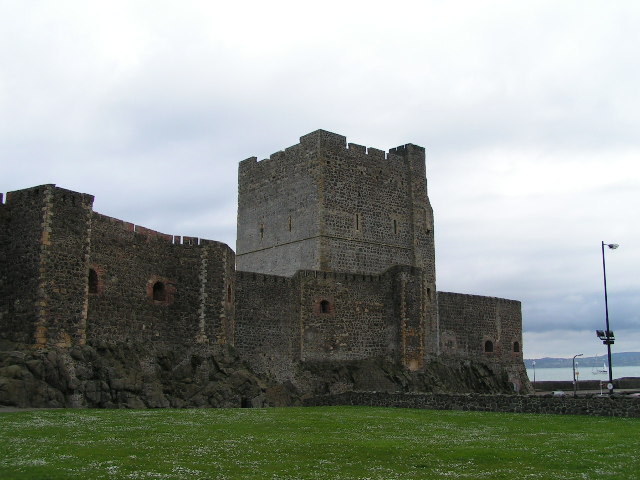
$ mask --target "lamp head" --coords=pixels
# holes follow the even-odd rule
[[[613,249],[617,249],[619,246],[619,244],[607,244],[608,247],[613,250]]]

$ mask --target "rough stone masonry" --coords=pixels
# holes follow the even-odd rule
[[[530,390],[522,359],[521,307],[519,301],[436,291],[433,211],[428,198],[424,148],[411,144],[385,151],[348,143],[344,136],[321,130],[302,136],[299,143],[260,161],[255,156],[239,163],[238,230],[236,252],[221,242],[169,235],[93,212],[93,196],[46,184],[8,193],[0,206],[0,347],[0,404],[95,406],[155,406],[292,404],[314,395],[354,390],[379,391],[513,392]]]

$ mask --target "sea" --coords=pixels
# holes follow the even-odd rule
[[[535,381],[573,381],[573,371],[572,367],[564,367],[560,368],[535,368]],[[596,367],[586,366],[579,365],[576,369],[576,376],[578,380],[599,380],[608,381],[608,373],[598,373]],[[640,377],[640,366],[623,366],[617,367],[614,365],[612,373],[614,379],[625,377]],[[534,368],[528,368],[527,371],[530,381],[534,381]]]

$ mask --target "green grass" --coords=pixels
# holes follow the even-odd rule
[[[52,410],[0,413],[0,479],[103,479],[110,478],[153,479],[225,479],[230,478],[283,479],[516,479],[640,479],[640,419],[419,410],[358,407],[308,408],[167,410]]]

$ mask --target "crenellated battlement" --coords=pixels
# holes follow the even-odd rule
[[[78,205],[93,205],[94,195],[82,193],[56,186],[55,184],[44,184],[19,190],[6,192],[6,204],[9,206],[24,206],[44,196],[49,196],[49,200],[54,202],[58,201],[64,204],[68,204],[73,206]]]
[[[119,228],[124,232],[135,234],[146,237],[148,242],[155,241],[159,241],[174,245],[195,246],[201,246],[215,244],[225,245],[220,242],[212,240],[189,236],[181,236],[162,233],[136,224],[95,212],[93,212],[94,218],[98,221],[106,222],[117,228]]]
[[[56,203],[67,208],[82,207],[90,209],[93,221],[102,221],[108,223],[124,232],[135,234],[145,237],[149,241],[159,241],[175,245],[194,246],[199,246],[215,244],[226,245],[218,241],[190,236],[183,236],[167,234],[139,225],[96,212],[92,210],[94,196],[59,187],[54,184],[44,184],[19,190],[7,192],[6,195],[0,193],[0,208],[5,209],[8,213],[15,208],[30,209],[39,212],[42,207],[42,202],[46,202],[46,210],[55,209]]]
[[[274,163],[285,162],[304,151],[320,151],[325,150],[335,153],[342,152],[350,156],[355,155],[364,159],[396,161],[400,159],[406,159],[410,153],[424,154],[425,148],[412,144],[407,144],[393,148],[387,152],[377,148],[365,146],[353,143],[348,143],[345,136],[322,130],[318,130],[300,137],[300,143],[274,153],[267,158],[260,160],[256,156],[250,157],[240,162],[239,167],[241,174],[253,171],[253,169],[272,167]]]
[[[424,155],[425,151],[425,148],[414,144],[409,143],[404,145],[393,148],[389,150],[389,154],[397,155],[403,157],[405,157],[412,153],[416,153]]]

